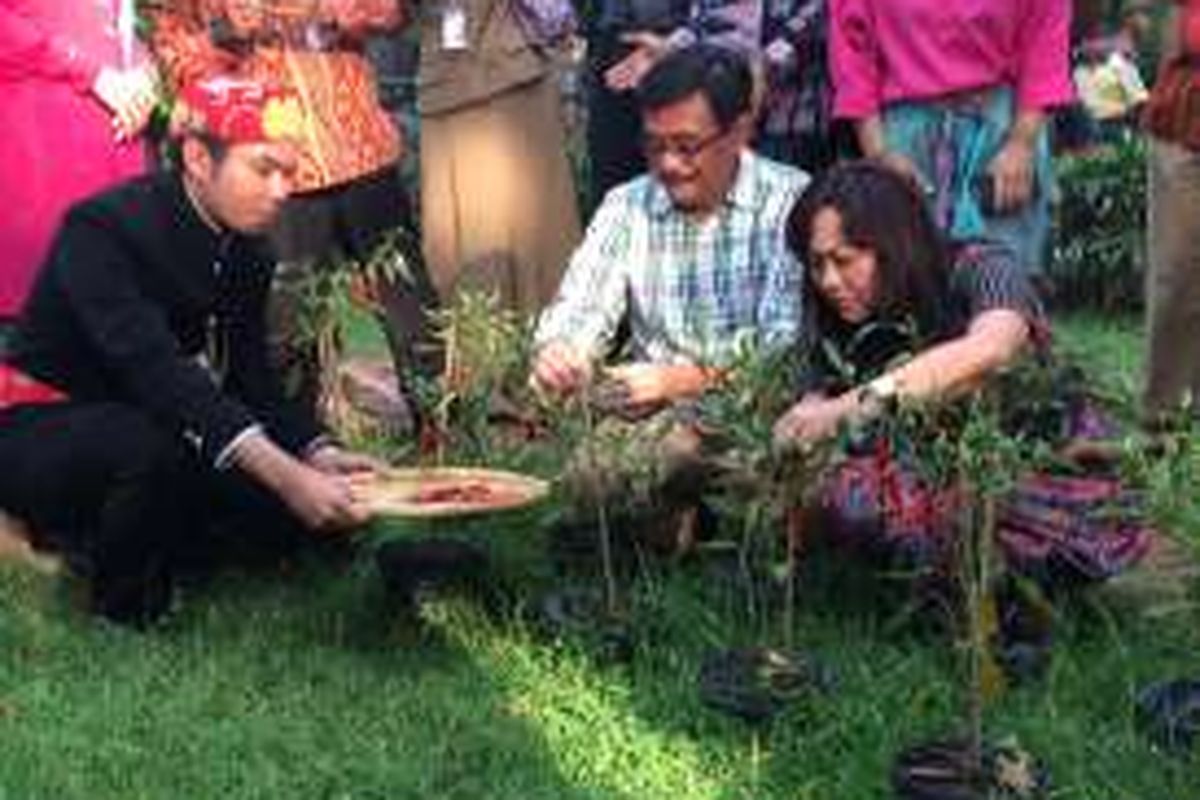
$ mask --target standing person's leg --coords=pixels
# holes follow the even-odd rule
[[[1200,154],[1168,142],[1152,140],[1149,155],[1147,313],[1148,354],[1144,402],[1145,416],[1150,420],[1170,412],[1190,396],[1194,404],[1200,400],[1200,294]]]
[[[441,352],[432,324],[432,316],[439,306],[438,296],[429,277],[418,239],[413,233],[413,216],[396,167],[391,167],[348,184],[336,197],[336,223],[339,242],[346,252],[362,264],[375,257],[380,246],[390,243],[395,249],[389,256],[391,277],[378,286],[380,308],[376,316],[386,335],[402,393],[411,401],[414,377],[433,378],[441,372]]]
[[[319,400],[320,374],[316,345],[301,319],[315,270],[333,269],[336,259],[346,257],[365,262],[392,231],[411,231],[411,216],[395,167],[391,167],[337,187],[291,197],[271,237],[280,261],[272,297],[271,324],[273,350],[293,396],[302,397],[314,408]],[[412,374],[437,375],[441,358],[428,322],[429,312],[437,308],[437,299],[412,235],[402,235],[397,239],[401,260],[397,279],[380,285],[381,319],[404,394],[412,394],[405,377]]]
[[[555,297],[565,267],[581,236],[574,182],[567,155],[558,92],[551,74],[467,106],[422,117],[426,135],[422,141],[422,229],[424,250],[432,277],[444,301],[451,306],[461,291],[493,293],[506,308],[528,315],[536,314]]]
[[[15,318],[0,316],[0,361],[4,360],[11,345],[12,338],[16,329],[16,322]]]
[[[90,582],[90,605],[94,612],[118,622],[139,625],[150,622],[169,607],[175,557],[203,528],[202,507],[191,495],[197,490],[195,465],[180,443],[136,409],[118,404],[63,404],[24,406],[0,412],[0,462],[7,466],[0,474],[0,506],[30,523],[37,542],[62,549],[69,563],[87,572]]]
[[[328,267],[325,262],[336,256],[336,239],[330,191],[324,190],[295,195],[289,198],[271,234],[271,242],[278,260],[268,311],[269,342],[274,364],[278,368],[288,395],[300,399],[310,408],[316,408],[320,392],[320,375],[316,342],[304,319],[306,306],[312,300],[305,294],[313,289],[312,282],[317,270]]]

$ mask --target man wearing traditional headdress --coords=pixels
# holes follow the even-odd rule
[[[397,31],[409,9],[404,0],[155,0],[145,3],[151,46],[169,85],[177,88],[216,74],[230,74],[280,85],[298,94],[304,113],[304,123],[297,139],[298,159],[294,192],[270,236],[281,265],[272,317],[276,356],[300,379],[301,391],[316,399],[315,349],[295,340],[303,337],[295,320],[306,278],[336,259],[372,260],[379,248],[395,242],[401,250],[392,261],[394,277],[377,287],[382,315],[402,390],[412,397],[411,371],[432,375],[437,371],[437,351],[426,312],[438,303],[414,237],[396,237],[397,229],[410,226],[411,215],[398,171],[405,144],[390,115],[380,104],[374,75],[365,53],[367,38]]]
[[[0,507],[31,524],[40,544],[57,547],[89,577],[90,609],[117,622],[145,625],[167,610],[178,571],[213,557],[216,527],[245,544],[293,545],[304,528],[326,530],[358,524],[364,517],[351,492],[349,473],[374,467],[369,459],[343,450],[323,434],[306,408],[284,399],[266,353],[265,308],[274,268],[261,234],[273,224],[293,185],[298,160],[294,139],[301,112],[295,96],[259,83],[218,77],[184,88],[178,124],[179,170],[136,179],[75,205],[67,214],[18,324],[11,353],[0,372]]]

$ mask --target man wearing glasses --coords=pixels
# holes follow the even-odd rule
[[[751,69],[743,55],[716,45],[700,44],[670,53],[647,74],[638,87],[649,173],[611,191],[604,201],[572,259],[555,301],[542,313],[535,335],[534,384],[548,393],[563,395],[578,391],[597,379],[594,366],[611,351],[622,323],[627,323],[629,364],[608,368],[602,378],[620,387],[624,408],[639,416],[705,392],[734,354],[735,343],[749,334],[763,347],[794,347],[800,326],[799,268],[784,243],[784,224],[788,211],[809,179],[799,170],[758,157],[747,149],[753,130]]]

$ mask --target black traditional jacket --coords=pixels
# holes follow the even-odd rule
[[[285,448],[297,453],[321,433],[309,411],[285,400],[267,353],[266,305],[274,263],[263,240],[230,232],[217,233],[202,220],[184,191],[179,175],[166,173],[141,177],[76,205],[67,214],[21,315],[9,360],[18,369],[65,392],[73,402],[109,402],[135,406],[214,464],[238,435],[258,424]]]

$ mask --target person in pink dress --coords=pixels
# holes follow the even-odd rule
[[[157,100],[155,74],[136,40],[134,0],[0,0],[0,130],[4,131],[4,147],[0,162],[0,191],[5,201],[5,217],[0,229],[0,336],[6,323],[18,313],[65,209],[76,201],[142,171],[146,162],[144,144],[139,137]]]

